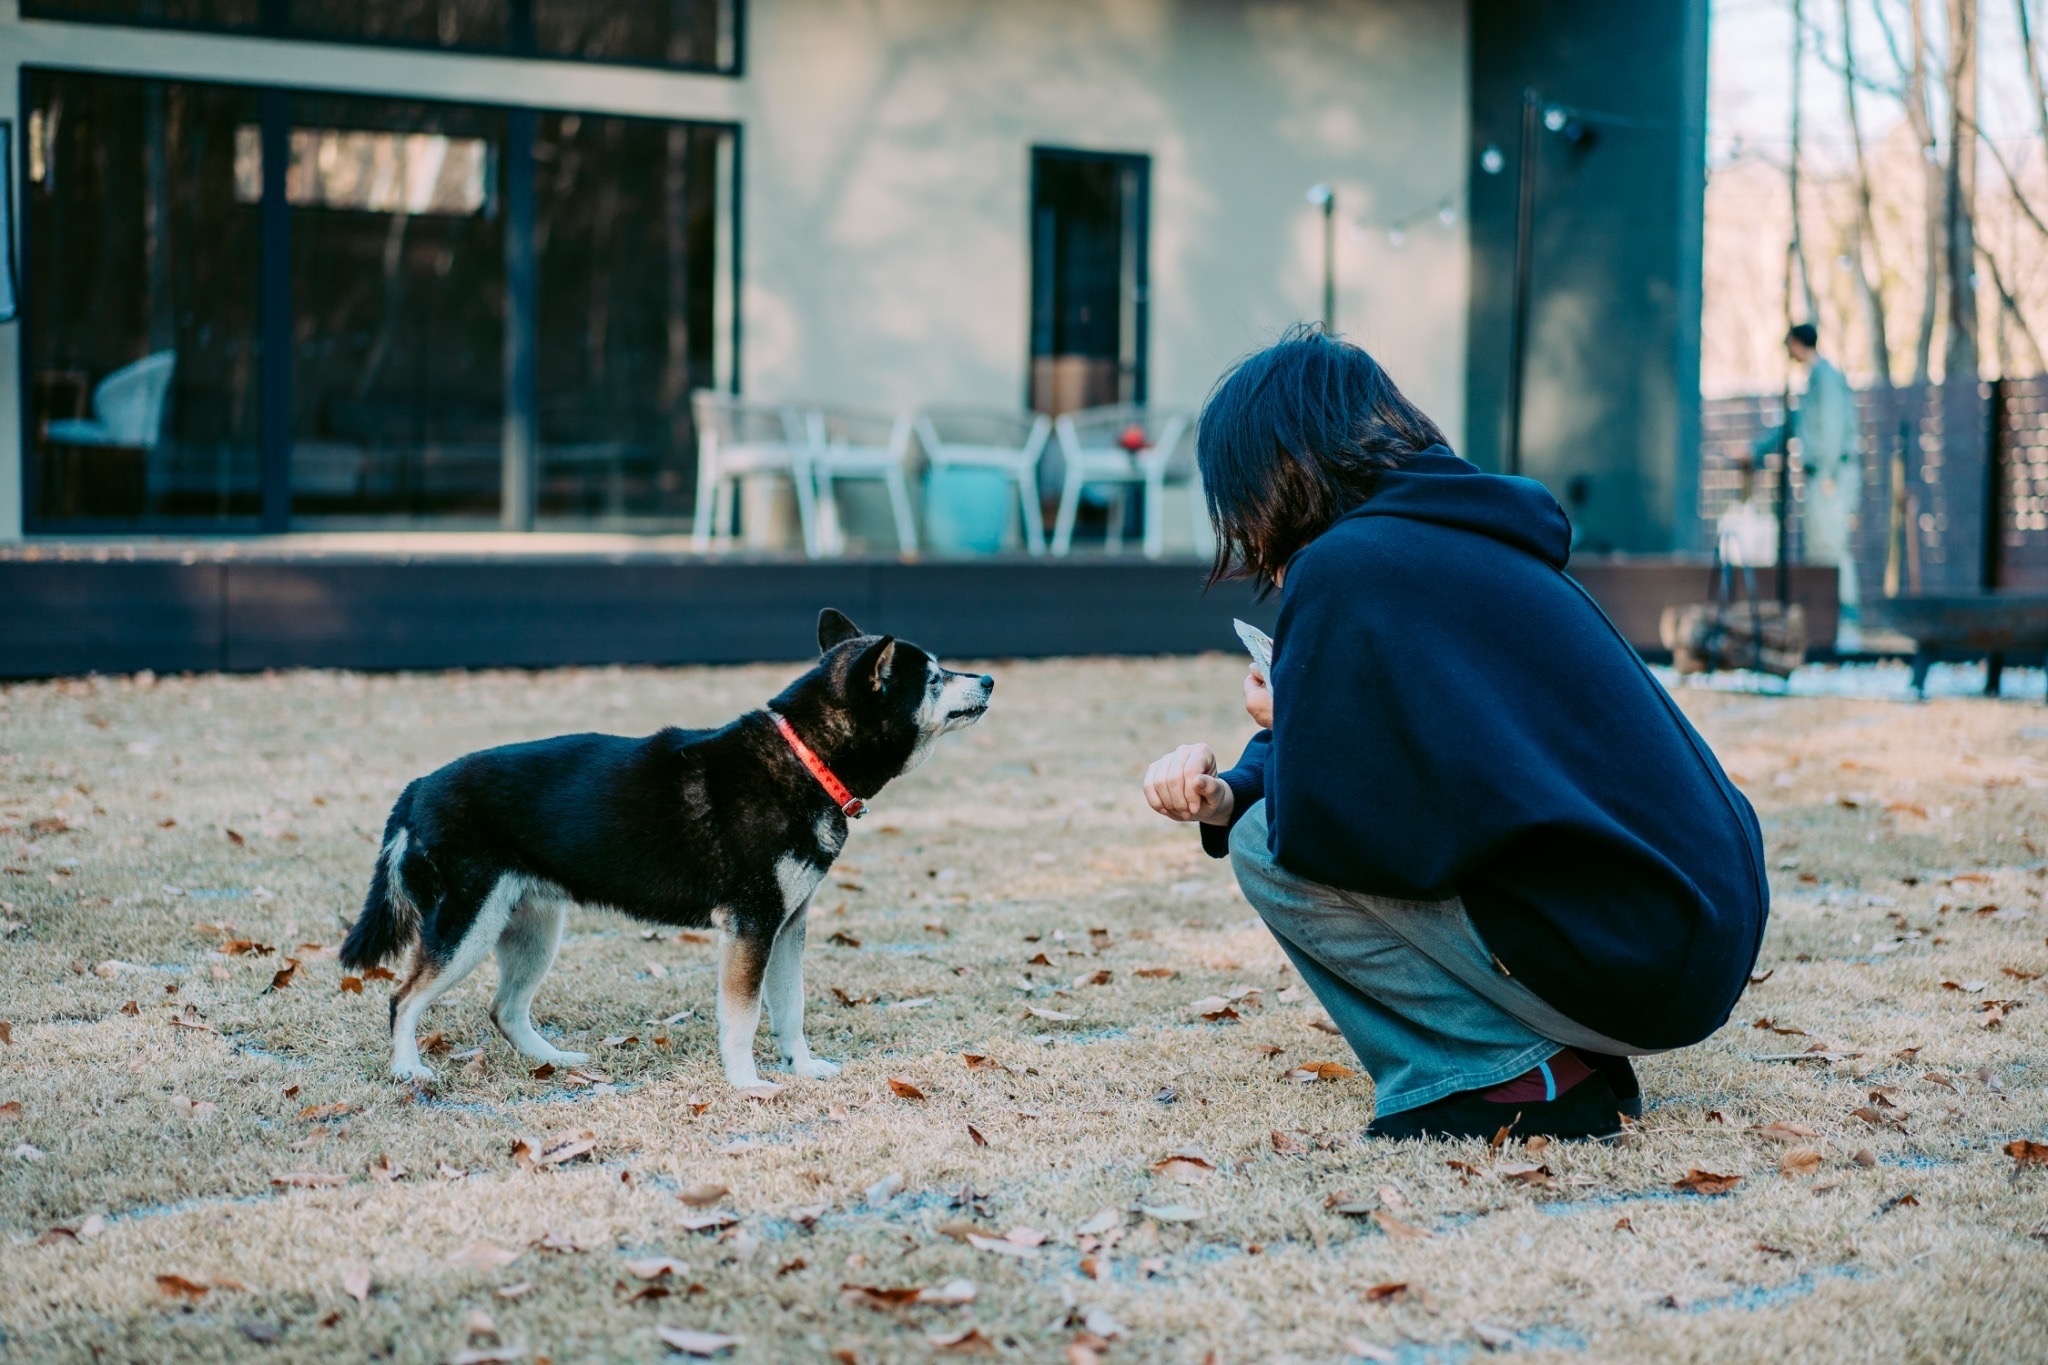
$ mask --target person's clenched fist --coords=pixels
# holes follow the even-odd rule
[[[1149,765],[1143,783],[1146,800],[1153,810],[1173,821],[1226,824],[1233,810],[1234,798],[1231,788],[1217,777],[1218,765],[1215,754],[1207,744],[1183,745]]]

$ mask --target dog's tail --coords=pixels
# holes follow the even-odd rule
[[[371,967],[408,947],[420,934],[420,910],[403,872],[412,839],[407,827],[416,784],[407,787],[394,806],[388,820],[362,915],[351,927],[339,952],[342,966],[358,970]],[[414,857],[415,868],[425,860]]]

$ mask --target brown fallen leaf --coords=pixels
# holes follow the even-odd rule
[[[1750,984],[1761,984],[1769,980],[1774,974],[1775,968],[1771,969],[1753,970],[1749,977]]]
[[[1397,1300],[1407,1296],[1410,1291],[1409,1282],[1385,1282],[1368,1287],[1363,1294],[1367,1302],[1380,1303]]]
[[[362,994],[364,987],[362,978],[353,974],[342,976],[339,981],[339,991],[343,993]]]
[[[1113,975],[1109,969],[1098,969],[1091,972],[1085,973],[1075,978],[1073,984],[1075,988],[1098,986],[1105,986],[1112,983]]]
[[[987,1139],[972,1123],[965,1125],[967,1135],[972,1143],[976,1146],[985,1147],[989,1145]]]
[[[954,1354],[995,1354],[995,1346],[975,1326],[956,1331],[926,1333],[927,1340],[936,1351]]]
[[[1150,1168],[1154,1174],[1165,1176],[1180,1183],[1193,1185],[1203,1183],[1216,1173],[1217,1168],[1214,1163],[1201,1154],[1193,1152],[1176,1152],[1151,1164]]]
[[[1306,1084],[1322,1081],[1337,1081],[1358,1075],[1355,1070],[1335,1061],[1318,1061],[1301,1065],[1284,1072],[1282,1079],[1299,1084]]]
[[[1133,975],[1148,979],[1167,979],[1173,977],[1176,973],[1176,969],[1164,967],[1148,967],[1135,970]]]
[[[218,1111],[218,1105],[212,1102],[195,1100],[183,1095],[172,1095],[169,1100],[171,1107],[188,1120],[195,1122],[204,1122],[212,1118]]]
[[[214,1286],[208,1282],[173,1273],[160,1273],[155,1278],[159,1290],[167,1295],[197,1300],[206,1296]]]
[[[1850,1159],[1857,1166],[1868,1169],[1877,1166],[1877,1159],[1872,1149],[1864,1148],[1853,1153]]]
[[[1537,1188],[1547,1188],[1554,1184],[1551,1171],[1545,1165],[1523,1162],[1499,1162],[1493,1168],[1496,1175],[1505,1180]]]
[[[622,1263],[625,1270],[636,1278],[645,1281],[656,1280],[669,1275],[683,1276],[688,1274],[688,1265],[677,1259],[665,1256],[628,1259]]]
[[[914,1100],[922,1100],[927,1097],[920,1088],[908,1079],[899,1077],[888,1077],[887,1083],[892,1092],[899,1097]]]
[[[1856,1118],[1874,1127],[1890,1126],[1896,1121],[1870,1106],[1860,1106],[1850,1111],[1850,1117]]]
[[[271,1174],[271,1185],[282,1188],[311,1188],[343,1185],[347,1183],[347,1177],[341,1174],[316,1172],[283,1172]]]
[[[721,1210],[710,1213],[686,1214],[679,1217],[677,1225],[687,1232],[698,1232],[719,1230],[736,1225],[740,1220],[736,1215]]]
[[[1779,1165],[1780,1174],[1788,1179],[1812,1174],[1820,1168],[1823,1159],[1820,1152],[1811,1148],[1796,1148],[1787,1152],[1781,1159]]]
[[[300,1111],[298,1118],[303,1121],[323,1121],[339,1118],[356,1112],[356,1106],[346,1102],[331,1103],[308,1106]]]
[[[993,1058],[984,1054],[962,1053],[962,1059],[968,1069],[973,1070],[981,1069],[994,1070],[1000,1070],[1004,1069],[1002,1064]]]
[[[1271,1147],[1275,1153],[1285,1155],[1304,1155],[1310,1150],[1306,1142],[1293,1134],[1279,1130],[1272,1130],[1270,1136]]]
[[[722,1184],[710,1183],[693,1183],[679,1192],[677,1198],[682,1202],[694,1208],[709,1207],[729,1197],[730,1191],[728,1187]]]
[[[388,1154],[380,1154],[368,1167],[368,1173],[375,1179],[386,1182],[396,1181],[407,1174],[407,1169],[391,1160]]]
[[[237,847],[246,847],[246,837],[232,828],[227,828],[223,831],[230,843]]]
[[[590,1248],[576,1240],[572,1235],[550,1231],[528,1244],[536,1249],[557,1254],[574,1254],[587,1252]]]
[[[1783,1121],[1775,1121],[1770,1124],[1754,1127],[1750,1131],[1768,1140],[1789,1146],[1818,1136],[1817,1131],[1809,1126]]]
[[[125,1016],[138,1018],[141,1012],[137,1001],[129,1000],[122,1005],[118,1012]]]
[[[1399,1241],[1415,1240],[1433,1236],[1428,1230],[1406,1222],[1384,1209],[1376,1209],[1369,1214],[1370,1220],[1390,1238]]]
[[[14,1041],[12,1026],[8,1021],[0,1020],[0,1044],[12,1045]]]
[[[2006,1144],[2002,1150],[2015,1160],[2015,1173],[2028,1167],[2048,1167],[2048,1144],[2024,1139],[2016,1139]]]
[[[834,997],[841,1006],[851,1008],[864,1004],[873,1002],[874,997],[870,995],[852,995],[842,988],[835,986],[830,989]]]
[[[1739,1175],[1718,1174],[1692,1167],[1685,1176],[1673,1182],[1672,1187],[1684,1193],[1703,1195],[1721,1195],[1730,1191],[1744,1178]]]
[[[396,973],[388,968],[380,965],[374,966],[362,974],[366,981],[391,981],[396,979]]]
[[[273,992],[284,989],[290,985],[301,963],[297,958],[288,957],[283,960],[281,969],[274,973],[268,990]]]

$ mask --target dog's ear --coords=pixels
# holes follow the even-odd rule
[[[837,610],[829,607],[821,611],[818,621],[818,641],[821,654],[846,640],[858,637],[863,633],[852,620]]]
[[[893,665],[896,642],[894,636],[883,636],[867,648],[855,659],[848,672],[847,691],[852,692],[864,683],[874,691],[880,692],[886,687],[890,670]]]

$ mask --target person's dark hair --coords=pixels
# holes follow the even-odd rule
[[[1800,323],[1791,327],[1786,334],[1787,341],[1795,341],[1808,348],[1817,348],[1818,335],[1816,326],[1811,323]]]
[[[1401,393],[1390,377],[1365,350],[1308,325],[1296,325],[1272,345],[1241,360],[1220,378],[1200,414],[1196,450],[1208,511],[1219,542],[1208,582],[1247,577],[1267,592],[1292,555],[1371,494],[1380,471],[1401,465],[1430,447],[1447,444],[1439,428]]]

